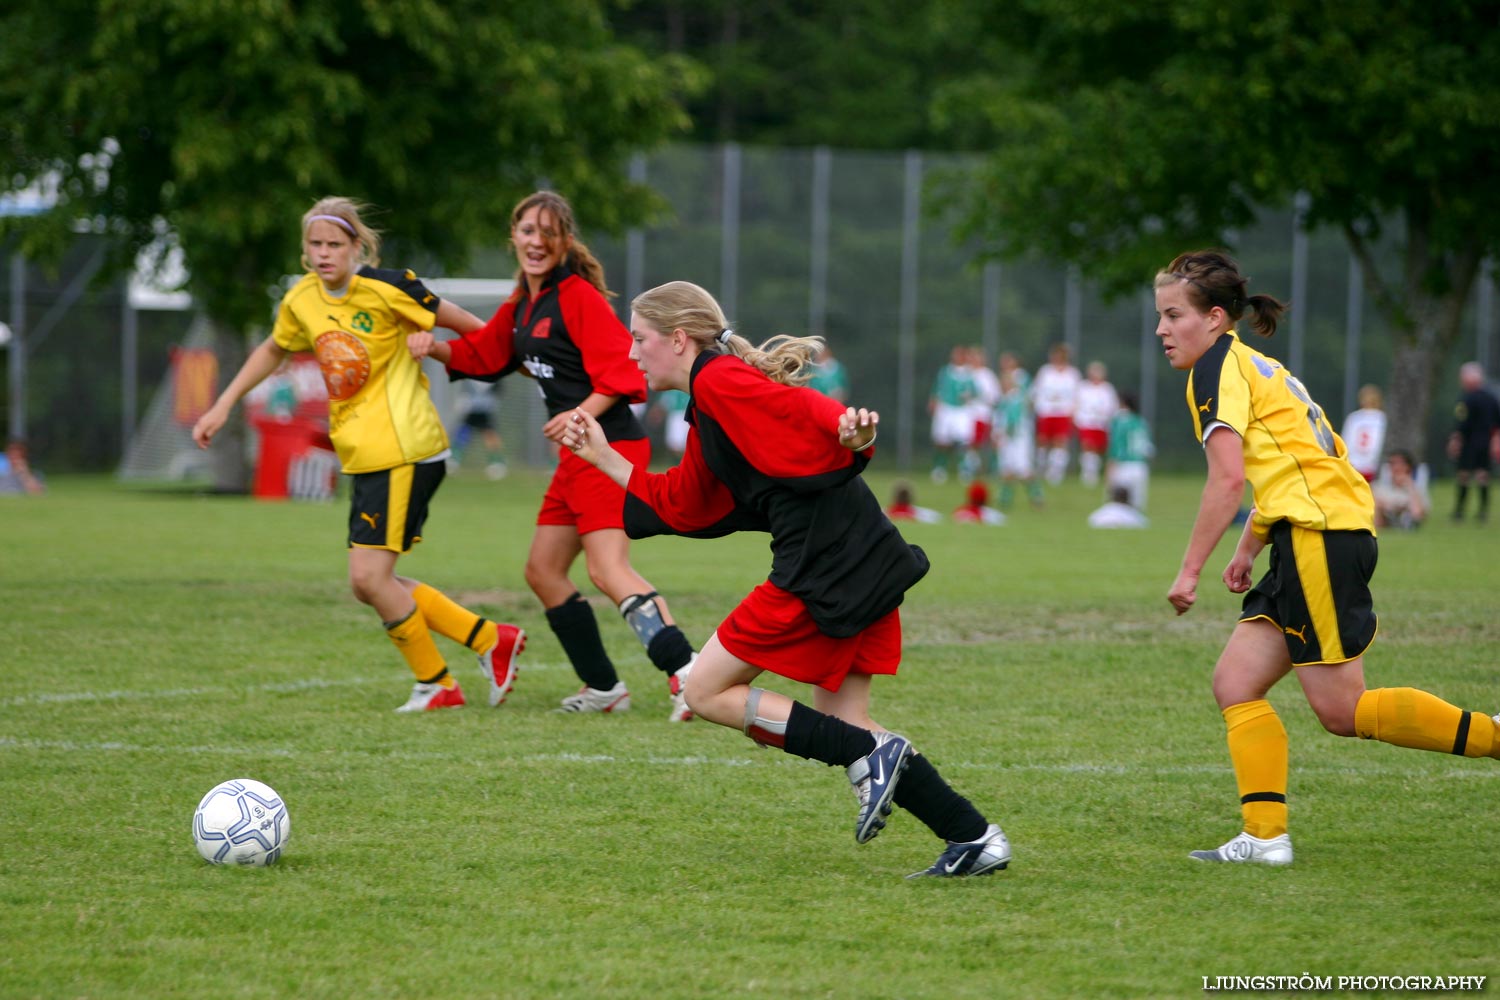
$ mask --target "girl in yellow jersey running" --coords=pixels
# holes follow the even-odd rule
[[[318,201],[302,218],[303,265],[309,271],[283,296],[272,333],[252,353],[224,391],[193,428],[194,440],[205,449],[243,395],[277,369],[288,352],[315,352],[329,395],[330,435],[344,472],[352,476],[348,576],[355,597],[374,609],[417,680],[409,699],[396,710],[409,712],[461,706],[465,700],[432,637],[433,630],[477,653],[492,707],[502,702],[514,683],[517,656],[525,646],[525,633],[513,625],[493,623],[457,604],[435,588],[395,573],[396,560],[420,539],[430,501],[444,478],[450,442],[429,394],[428,380],[406,348],[407,336],[438,324],[463,333],[482,325],[475,315],[428,292],[413,272],[378,268],[379,236],[361,219],[361,206],[348,198],[330,197]]]
[[[1378,628],[1368,585],[1377,556],[1371,488],[1348,461],[1346,447],[1300,382],[1278,362],[1242,344],[1233,328],[1248,308],[1255,332],[1270,337],[1285,306],[1268,295],[1250,295],[1236,261],[1219,251],[1182,254],[1154,278],[1159,337],[1171,367],[1188,373],[1187,402],[1207,459],[1208,477],[1182,565],[1167,597],[1179,615],[1191,610],[1204,564],[1236,515],[1247,479],[1252,488],[1254,508],[1222,579],[1231,592],[1245,594],[1239,621],[1214,668],[1213,692],[1228,727],[1228,744],[1241,802],[1245,830],[1218,849],[1191,851],[1196,860],[1288,864],[1294,857],[1287,828],[1288,735],[1265,695],[1293,669],[1311,707],[1329,733],[1472,757],[1500,757],[1495,717],[1459,709],[1418,688],[1365,688],[1362,658]],[[1254,559],[1269,545],[1268,572],[1252,585]]]

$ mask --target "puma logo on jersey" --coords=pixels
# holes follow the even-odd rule
[[[1285,634],[1296,636],[1300,642],[1305,645],[1307,641],[1305,635],[1307,628],[1305,624],[1300,630],[1289,627],[1283,626],[1283,630]]]
[[[537,379],[550,379],[555,377],[555,371],[553,365],[531,358],[524,359],[523,365],[532,376]]]
[[[360,512],[359,517],[370,525],[372,530],[378,530],[378,520],[380,516],[379,512],[372,514]]]
[[[1199,412],[1208,413],[1212,407],[1213,397],[1209,397],[1209,399],[1204,403],[1198,406]]]

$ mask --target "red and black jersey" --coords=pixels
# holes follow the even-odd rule
[[[920,548],[906,543],[860,476],[873,454],[873,447],[854,453],[838,442],[837,423],[846,407],[814,390],[777,383],[733,355],[707,351],[695,361],[690,379],[689,436],[680,465],[660,475],[636,469],[627,486],[625,529],[633,539],[662,533],[712,538],[742,529],[770,531],[772,555],[770,582],[802,599],[819,630],[833,637],[853,636],[901,604],[905,592],[925,574],[930,564]]]
[[[609,440],[641,439],[647,434],[628,404],[646,400],[645,378],[629,356],[631,337],[599,290],[564,264],[553,271],[535,297],[530,297],[523,281],[483,327],[450,342],[452,355],[447,367],[451,377],[493,381],[522,367],[539,383],[550,417],[574,408],[593,392],[620,397],[615,404],[597,417]]]

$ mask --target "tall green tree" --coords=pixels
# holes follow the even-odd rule
[[[1041,0],[980,4],[943,0],[943,19],[956,36],[973,39],[986,70],[945,87],[935,103],[936,122],[962,145],[988,151],[981,168],[948,191],[972,234],[1003,256],[1038,253],[1075,262],[1090,276],[1117,290],[1146,287],[1155,270],[1185,248],[1224,243],[1262,208],[1287,204],[1301,190],[1312,196],[1308,226],[1337,226],[1362,264],[1368,292],[1395,332],[1387,446],[1423,453],[1436,380],[1460,335],[1462,314],[1483,259],[1500,248],[1500,191],[1492,165],[1500,160],[1500,8],[1492,3],[1371,0],[1332,5],[1306,0],[1182,0],[1160,5],[1121,4],[1115,0]],[[1395,245],[1400,266],[1383,266],[1376,245]]]
[[[318,196],[335,192],[362,198],[383,210],[373,221],[394,238],[388,258],[400,253],[457,266],[474,247],[502,242],[514,200],[544,180],[569,196],[589,226],[613,229],[644,215],[650,193],[625,181],[625,158],[688,127],[678,95],[693,92],[693,73],[686,60],[652,58],[616,39],[598,0],[558,0],[545,4],[498,4],[475,0],[14,0],[0,16],[0,193],[41,182],[56,186],[57,205],[42,217],[5,221],[33,256],[58,252],[81,224],[112,236],[116,269],[164,233],[182,246],[196,301],[226,330],[241,331],[268,320],[276,279],[299,268],[298,216]]]
[[[686,96],[695,138],[703,141],[874,149],[940,148],[949,140],[931,126],[928,104],[937,85],[979,65],[968,47],[948,45],[949,37],[934,20],[934,0],[842,0],[837,4],[808,0],[634,0],[610,16],[622,36],[650,50],[689,56],[704,68],[708,81],[700,92]]]

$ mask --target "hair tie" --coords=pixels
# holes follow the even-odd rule
[[[353,226],[348,222],[342,218],[334,215],[320,214],[307,217],[307,223],[309,224],[314,221],[328,221],[336,224],[346,231],[352,236],[358,238],[358,234]]]
[[[730,338],[734,335],[734,331],[729,328],[724,328],[716,339],[721,345],[728,346]]]

